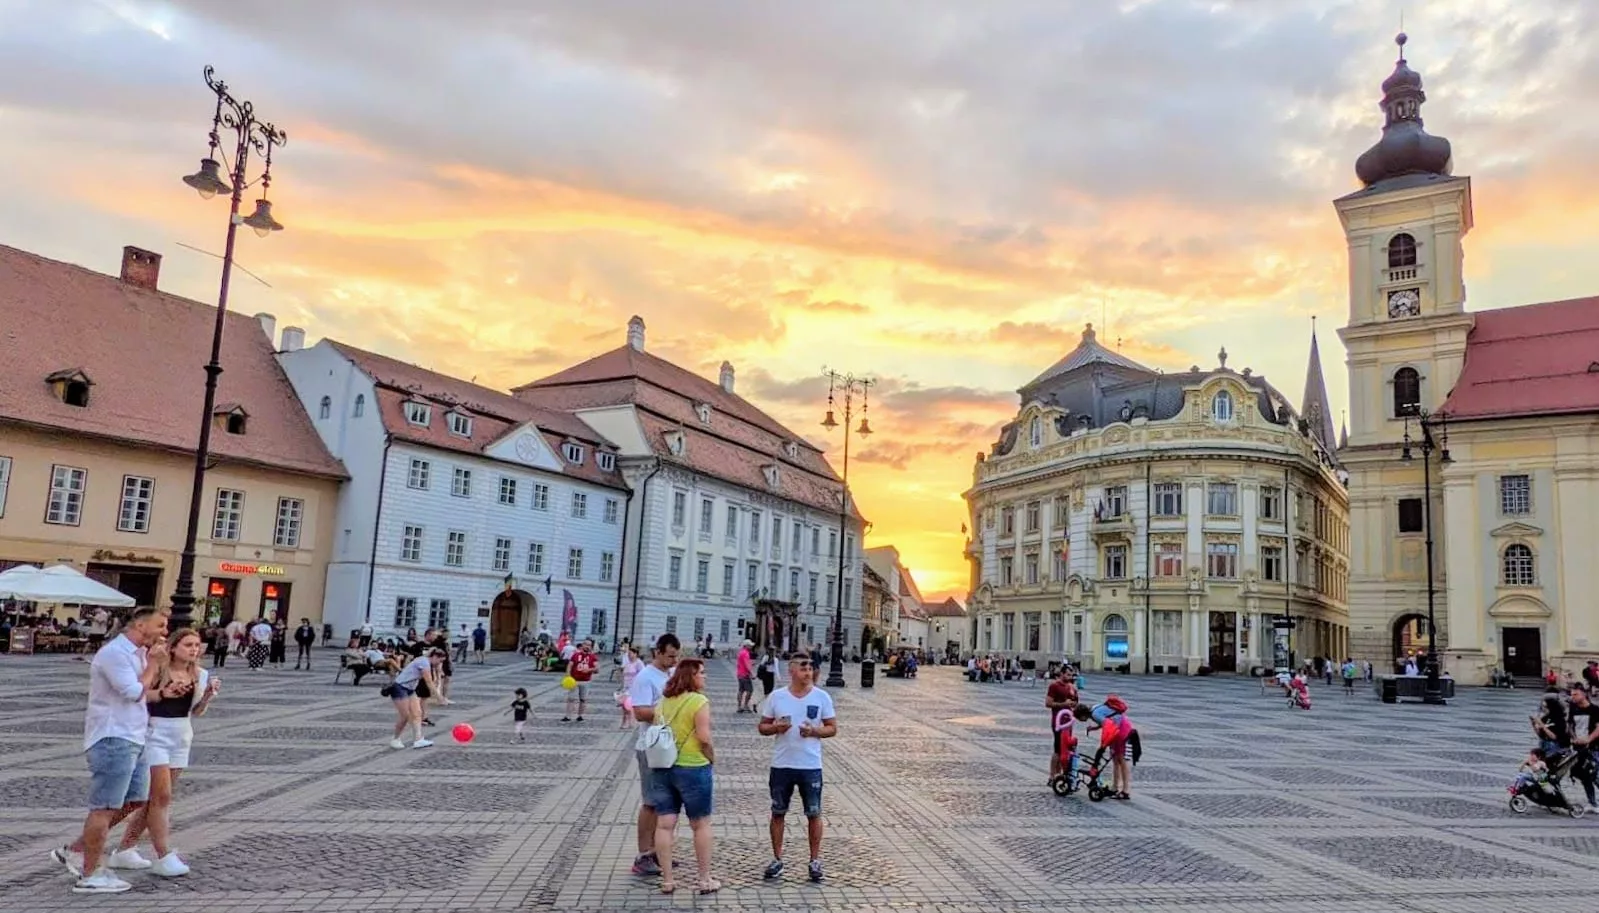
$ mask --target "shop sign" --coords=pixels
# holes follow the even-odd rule
[[[97,562],[133,564],[163,564],[163,558],[153,555],[139,555],[133,552],[118,553],[110,550],[98,549],[91,554],[91,560]]]
[[[265,576],[284,576],[287,572],[285,566],[265,564],[245,564],[230,562],[219,562],[219,569],[222,573]]]

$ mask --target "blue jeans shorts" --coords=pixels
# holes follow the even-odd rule
[[[395,702],[401,702],[416,696],[416,692],[415,688],[397,684],[392,684],[391,687],[390,699]]]
[[[149,768],[143,757],[143,746],[126,739],[107,737],[96,742],[86,750],[86,759],[91,775],[89,806],[90,810],[119,809],[130,803],[144,803],[149,798]]]
[[[771,799],[771,812],[774,817],[783,817],[787,813],[794,790],[797,786],[800,793],[804,813],[807,818],[820,818],[823,781],[822,769],[771,768],[769,772],[769,787]]]
[[[655,771],[653,794],[649,803],[659,815],[668,816],[683,813],[693,822],[710,816],[713,810],[713,773],[711,765],[691,767],[675,766],[669,769]]]
[[[640,782],[640,795],[641,805],[654,809],[654,800],[656,796],[656,782],[667,772],[656,770],[650,767],[645,752],[641,750],[635,750],[637,764]]]

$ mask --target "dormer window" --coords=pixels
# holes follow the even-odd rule
[[[331,415],[332,401],[330,396],[323,396],[320,401],[319,408],[319,420],[325,420],[329,419]]]
[[[228,403],[216,406],[213,413],[217,418],[221,420],[227,433],[238,435],[246,434],[248,416],[247,412],[238,404]]]
[[[471,437],[472,423],[471,417],[461,412],[451,411],[447,415],[449,433],[459,437],[467,438]]]
[[[609,472],[614,471],[615,467],[615,454],[608,452],[598,452],[596,456],[597,467],[602,471]]]
[[[1222,422],[1229,422],[1233,420],[1234,414],[1234,405],[1232,396],[1227,391],[1223,390],[1215,394],[1211,406],[1212,415],[1215,421]]]
[[[56,396],[67,405],[79,408],[87,408],[89,404],[89,393],[93,382],[80,368],[54,372],[46,378],[46,382],[53,386]]]
[[[686,448],[685,434],[681,431],[670,431],[665,434],[665,439],[669,454],[675,456],[682,456]]]
[[[783,448],[785,455],[791,459],[797,459],[799,455],[799,449],[797,443],[790,441],[784,443]]]
[[[712,410],[710,405],[706,403],[696,403],[694,407],[698,419],[702,424],[709,425],[711,421]]]
[[[582,465],[584,457],[584,448],[579,444],[571,442],[565,442],[562,448],[563,455],[570,464],[577,465]]]
[[[428,404],[420,401],[411,400],[404,403],[404,412],[407,423],[421,427],[426,427],[430,424],[431,408]]]
[[[1043,423],[1040,417],[1034,416],[1030,422],[1029,435],[1030,447],[1035,449],[1039,447],[1043,444]]]
[[[765,476],[766,484],[773,489],[777,488],[780,480],[780,468],[776,465],[769,464],[762,467],[763,473]]]

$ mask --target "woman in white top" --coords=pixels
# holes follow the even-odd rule
[[[246,654],[250,670],[260,669],[266,662],[269,654],[272,635],[272,627],[264,618],[260,618],[248,631],[249,643]]]
[[[149,801],[132,815],[118,850],[107,860],[111,868],[146,870],[163,877],[177,877],[189,873],[189,868],[169,845],[170,812],[177,780],[189,763],[192,734],[191,716],[202,716],[220,688],[220,679],[210,675],[197,662],[204,646],[198,632],[187,627],[172,634],[168,651],[159,659],[154,688],[155,697],[147,702],[150,717],[143,756],[149,766],[150,786]],[[158,858],[153,862],[142,857],[136,849],[146,829]]]
[[[644,667],[637,648],[629,643],[621,659],[621,688],[617,693],[616,698],[621,711],[621,721],[618,729],[626,730],[633,728],[636,724],[632,711],[632,705],[628,695],[637,676]]]

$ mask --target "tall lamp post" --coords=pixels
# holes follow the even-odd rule
[[[1420,447],[1424,474],[1424,497],[1423,501],[1427,587],[1427,611],[1428,645],[1423,700],[1425,704],[1442,705],[1446,703],[1442,693],[1440,664],[1437,653],[1435,607],[1434,539],[1431,518],[1431,466],[1433,453],[1437,451],[1441,465],[1453,462],[1448,449],[1447,418],[1443,413],[1431,413],[1424,409],[1419,409],[1405,417],[1405,429],[1401,459],[1408,462],[1414,459],[1413,448]],[[1412,435],[1412,424],[1419,430],[1417,436]]]
[[[877,381],[826,369],[825,374],[829,381],[828,407],[822,426],[830,431],[840,424],[835,418],[838,400],[842,399],[844,437],[842,475],[843,488],[840,495],[838,575],[829,672],[825,685],[829,688],[844,688],[843,665],[843,611],[845,583],[845,559],[848,548],[847,523],[850,507],[849,484],[849,450],[855,397],[858,393],[861,400],[861,421],[853,433],[866,437],[872,433],[867,416],[869,390]]]
[[[197,172],[181,179],[205,199],[228,193],[231,202],[222,266],[215,324],[206,374],[203,411],[200,424],[186,532],[172,604],[171,625],[174,629],[191,625],[193,616],[196,545],[208,461],[218,378],[223,369],[219,363],[238,226],[246,225],[263,237],[284,228],[273,216],[269,194],[273,150],[286,144],[287,134],[272,124],[258,118],[250,101],[239,101],[230,92],[226,83],[215,78],[213,67],[204,68],[204,80],[216,99],[208,153]],[[250,216],[239,215],[244,191],[258,182],[261,193]],[[222,143],[222,131],[231,131],[236,145],[230,172],[222,176],[226,153]],[[263,158],[263,170],[257,182],[248,181],[247,167],[252,153]]]

